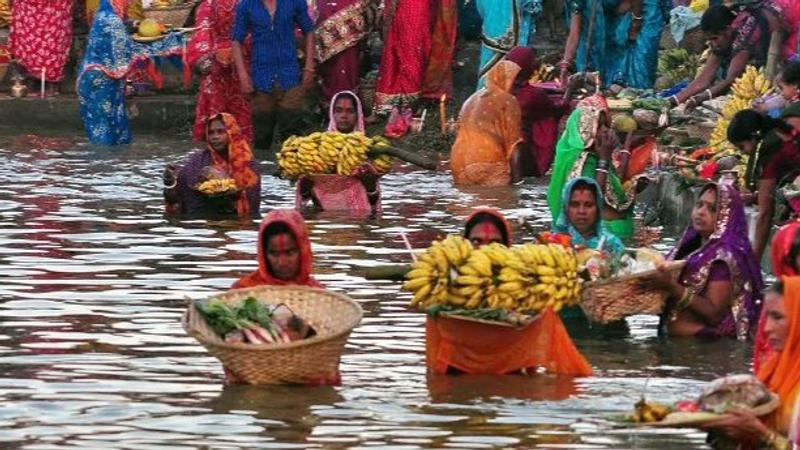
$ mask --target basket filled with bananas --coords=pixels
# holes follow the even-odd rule
[[[375,151],[389,146],[389,141],[380,136],[370,137],[360,133],[316,132],[306,136],[292,136],[284,142],[278,156],[278,162],[284,178],[295,179],[305,175],[323,175],[330,174],[344,176],[353,175],[364,163],[371,163],[379,173],[385,173],[391,169],[393,162],[392,157]]]
[[[591,250],[583,250],[579,256],[580,264],[591,281],[585,282],[581,296],[580,305],[587,317],[594,322],[605,324],[619,320],[631,315],[644,314],[660,314],[663,310],[667,295],[664,291],[644,289],[641,280],[657,273],[662,268],[666,268],[674,278],[678,276],[686,261],[664,261],[663,257],[653,250],[642,248],[635,251],[635,257],[625,254],[619,260],[609,261],[606,256]]]
[[[462,314],[469,317],[475,310],[502,310],[519,314],[534,315],[548,308],[558,311],[565,306],[577,304],[581,290],[581,284],[577,274],[577,259],[572,247],[555,244],[527,244],[511,247],[500,244],[492,244],[475,249],[465,238],[452,235],[435,243],[412,264],[411,269],[407,274],[403,289],[413,293],[411,306],[427,311],[433,307],[449,306],[451,315]],[[519,323],[519,318],[513,317],[514,323]]]
[[[195,189],[208,197],[219,197],[232,195],[237,193],[240,191],[234,179],[230,178],[213,178],[198,184]]]
[[[162,24],[171,24],[177,27],[183,27],[188,18],[192,9],[197,2],[193,0],[153,0],[148,8],[142,9],[142,14],[144,18],[154,20]]]

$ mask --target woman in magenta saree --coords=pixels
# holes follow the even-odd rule
[[[759,264],[755,257],[748,237],[746,220],[741,198],[737,190],[729,184],[708,183],[701,191],[692,215],[692,221],[674,249],[668,255],[668,260],[685,260],[686,264],[679,275],[678,284],[682,286],[683,294],[679,300],[676,292],[672,292],[662,319],[662,326],[669,326],[671,334],[674,324],[687,323],[704,324],[693,336],[700,338],[714,338],[729,337],[743,340],[753,337],[760,312],[761,293],[764,287]],[[715,321],[709,321],[707,312],[714,283],[730,283],[726,301],[727,311],[722,310]],[[705,220],[696,211],[708,207],[710,220],[713,224],[706,230]],[[704,205],[708,198],[716,198],[710,204]]]
[[[324,100],[330,100],[338,91],[355,91],[359,82],[362,44],[374,26],[378,12],[379,2],[375,0],[317,0],[319,18],[316,33],[316,55]]]
[[[250,102],[241,92],[238,77],[231,58],[231,34],[236,6],[239,0],[203,0],[196,12],[196,30],[187,48],[187,62],[202,74],[199,84],[193,138],[199,142],[205,139],[206,124],[209,118],[221,113],[228,113],[233,115],[240,127],[242,136],[246,138],[248,142],[252,142],[253,136]]]

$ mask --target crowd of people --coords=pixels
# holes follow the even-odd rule
[[[452,69],[459,27],[456,0],[319,0],[311,6],[304,0],[201,0],[194,9],[192,33],[174,32],[153,43],[136,42],[130,35],[130,21],[142,18],[140,0],[100,0],[82,5],[90,30],[77,84],[86,131],[92,144],[115,145],[132,142],[125,103],[125,83],[136,70],[148,70],[153,58],[181,55],[182,63],[200,77],[193,138],[205,146],[164,171],[164,196],[168,215],[261,217],[261,176],[252,148],[270,148],[280,134],[298,131],[309,90],[318,89],[329,115],[325,129],[341,133],[365,133],[368,117],[358,92],[368,37],[378,31],[383,41],[374,98],[377,113],[395,107],[416,108],[422,101],[453,95]],[[634,234],[634,200],[648,182],[641,162],[632,163],[639,147],[651,151],[654,141],[639,142],[612,129],[610,108],[601,91],[613,83],[648,90],[655,82],[660,39],[675,4],[668,0],[568,0],[568,35],[555,84],[530,84],[529,79],[542,66],[532,46],[543,4],[538,0],[475,0],[474,5],[482,20],[477,89],[461,107],[449,164],[455,185],[508,186],[526,177],[550,175],[547,199],[554,232],[571,236],[572,243],[618,256]],[[781,227],[772,241],[772,270],[781,280],[767,291],[759,261],[770,241],[775,189],[800,166],[800,62],[788,62],[796,53],[800,3],[789,0],[754,0],[745,2],[711,2],[699,22],[710,43],[710,55],[695,79],[669,97],[671,104],[690,110],[727,91],[748,64],[765,65],[772,39],[778,39],[782,69],[776,80],[786,103],[774,116],[756,107],[737,113],[727,131],[728,140],[749,158],[747,187],[714,181],[699,189],[688,226],[666,259],[686,261],[677,280],[666,269],[643,280],[642,289],[666,291],[669,298],[658,329],[663,336],[755,341],[755,374],[781,398],[781,408],[765,422],[742,411],[707,426],[747,445],[758,443],[764,448],[792,448],[788,438],[800,381],[800,221]],[[61,80],[71,39],[72,2],[68,0],[14,0],[11,48],[20,67],[50,83]],[[263,217],[258,237],[258,270],[235,283],[234,288],[282,284],[321,286],[313,279],[311,247],[303,218],[297,211],[276,210]],[[296,181],[296,209],[308,207],[375,213],[382,207],[378,173],[369,163],[350,176],[306,175]],[[484,208],[468,218],[464,234],[475,246],[514,243],[510,225],[499,212]],[[220,196],[203,194],[196,187],[206,179],[228,177],[235,181],[237,192]],[[755,198],[759,212],[753,243],[749,240],[744,205]],[[442,370],[469,371],[454,352],[431,363]]]

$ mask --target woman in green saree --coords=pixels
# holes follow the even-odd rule
[[[615,142],[610,127],[610,116],[606,100],[601,95],[594,95],[580,101],[568,119],[565,129],[557,144],[555,159],[548,191],[548,201],[553,220],[557,220],[562,210],[562,194],[565,184],[573,178],[586,177],[595,179],[602,188],[604,201],[603,220],[605,229],[622,239],[630,238],[633,234],[633,224],[632,217],[636,183],[623,183],[617,173],[625,173],[629,152],[622,150],[620,167],[615,168],[611,161],[611,156]]]

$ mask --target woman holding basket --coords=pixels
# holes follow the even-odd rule
[[[709,183],[701,190],[692,212],[691,222],[676,246],[668,255],[667,260],[685,260],[686,264],[676,281],[667,270],[642,281],[644,288],[666,290],[669,294],[667,306],[662,316],[660,330],[674,336],[708,338],[734,337],[741,340],[748,339],[754,333],[760,310],[760,300],[763,284],[760,268],[749,243],[744,211],[739,193],[732,185]]]

